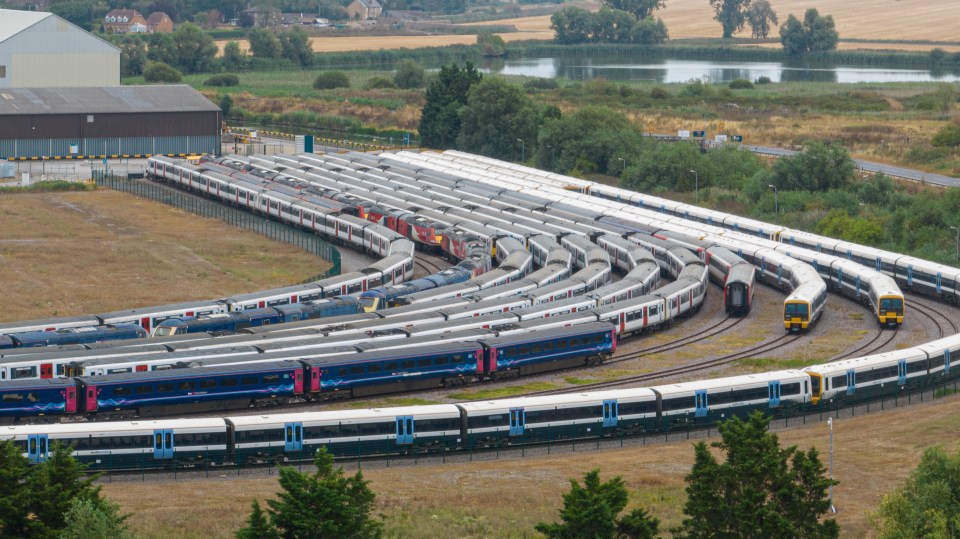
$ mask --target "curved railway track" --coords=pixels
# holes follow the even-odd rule
[[[938,339],[950,335],[958,334],[958,324],[953,317],[949,316],[941,311],[942,306],[932,306],[913,298],[906,301],[906,307],[910,310],[916,311],[920,315],[929,320],[937,327],[938,333]]]
[[[881,327],[877,331],[870,341],[856,348],[831,357],[825,362],[831,362],[839,360],[869,355],[880,352],[895,339],[899,332],[899,328],[891,330],[885,330]]]

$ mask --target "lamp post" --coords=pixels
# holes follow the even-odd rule
[[[956,260],[960,261],[960,227],[952,226],[950,228],[956,232]]]
[[[773,189],[775,193],[775,215],[779,215],[778,204],[778,190],[776,186],[772,184],[768,184],[768,187]]]
[[[521,163],[525,162],[525,144],[523,139],[519,138],[516,140],[521,143]]]
[[[695,177],[695,203],[699,202],[698,201],[698,187],[699,181],[698,172],[692,169],[688,171],[696,176]]]
[[[830,450],[830,477],[831,483],[829,487],[829,492],[828,494],[830,502],[830,509],[832,513],[836,513],[837,511],[833,503],[832,491],[833,471],[832,472],[833,464],[833,434],[832,423],[833,425],[832,417],[829,417],[827,422],[829,430]]]

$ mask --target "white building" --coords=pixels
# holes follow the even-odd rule
[[[120,50],[111,44],[85,31],[52,13],[0,9],[0,88],[63,87],[91,87],[120,86]]]

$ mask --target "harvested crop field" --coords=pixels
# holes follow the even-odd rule
[[[405,36],[355,36],[333,37],[319,37],[309,38],[314,52],[336,52],[369,50],[438,47],[453,45],[471,45],[476,44],[476,35],[461,35],[445,34],[439,35]],[[524,31],[500,34],[506,41],[531,40],[541,39],[548,40],[553,38],[553,31],[548,29],[547,31]],[[243,50],[248,50],[249,46],[248,40],[237,40]],[[220,40],[215,41],[222,54],[222,49],[229,40]]]
[[[597,451],[583,449],[544,457],[468,463],[366,468],[364,474],[377,494],[378,511],[386,516],[388,537],[532,537],[535,522],[555,519],[570,477],[581,478],[586,471],[600,466],[602,479],[622,474],[631,492],[631,504],[642,504],[662,521],[662,530],[679,524],[684,498],[684,479],[693,461],[692,442],[686,441],[644,447]],[[876,510],[882,495],[900,486],[927,446],[939,443],[952,450],[960,439],[960,398],[952,398],[873,415],[838,420],[834,425],[834,476],[841,482],[834,492],[842,538],[874,537],[869,515]],[[121,504],[123,510],[134,513],[129,522],[133,530],[144,539],[164,537],[227,538],[245,521],[253,497],[262,500],[273,497],[277,489],[276,476],[236,478],[229,472],[218,478],[119,482],[104,484],[104,493]],[[829,459],[828,431],[825,422],[779,432],[782,446],[817,447],[825,464]]]
[[[87,192],[0,195],[0,282],[4,283],[5,305],[0,321],[8,321],[88,314],[135,307],[214,298],[297,283],[325,271],[330,264],[293,246],[266,239],[258,234],[237,229],[218,220],[201,218],[164,205],[107,189]]]

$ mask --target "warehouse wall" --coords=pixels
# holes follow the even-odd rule
[[[0,80],[0,88],[120,86],[120,53],[118,49],[58,17],[50,16],[0,44],[0,73],[5,75]]]

